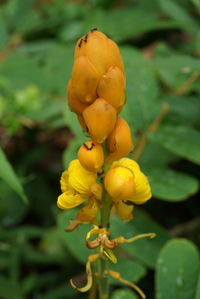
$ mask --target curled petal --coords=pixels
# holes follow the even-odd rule
[[[106,189],[109,194],[113,199],[115,202],[130,199],[128,198],[132,197],[135,192],[136,188],[134,177],[132,173],[129,169],[124,167],[119,166],[114,168],[109,169],[105,176],[104,183]]]
[[[68,172],[66,169],[62,174],[60,181],[61,187],[62,192],[65,192],[69,190],[68,180],[69,174],[68,176]]]
[[[133,219],[133,215],[132,214],[134,206],[133,208],[133,206],[129,206],[120,201],[116,203],[115,204],[115,208],[117,213],[121,219],[122,220],[129,220]]]
[[[90,186],[95,183],[96,183],[97,174],[89,171],[82,167],[82,166],[79,161],[80,160],[72,160],[70,164],[68,170],[69,177],[68,178],[68,182],[69,186],[79,193],[82,194],[89,196],[91,195]]]
[[[77,220],[81,221],[82,222],[87,222],[91,223],[95,222],[97,213],[98,213],[98,206],[96,200],[90,200],[90,202],[79,211],[77,215]]]
[[[84,202],[87,199],[82,196],[78,194],[74,194],[69,191],[66,191],[59,196],[57,200],[57,205],[59,208],[64,210],[73,208],[78,206]]]
[[[136,192],[131,196],[128,198],[125,199],[136,204],[142,204],[144,203],[151,198],[152,194],[151,195],[151,190],[150,185],[148,179],[142,172],[140,169],[140,168],[136,161],[133,160],[128,158],[124,158],[122,159],[121,159],[112,163],[111,168],[111,169],[116,167],[119,166],[125,167],[131,171],[134,177],[135,184],[136,188]]]

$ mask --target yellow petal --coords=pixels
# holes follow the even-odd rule
[[[68,179],[68,172],[66,169],[62,174],[60,181],[61,187],[62,192],[64,192],[69,190]]]
[[[92,223],[95,222],[97,213],[98,213],[99,208],[97,203],[96,200],[90,200],[88,204],[81,209],[78,213],[76,217],[79,221],[84,222],[88,222]]]
[[[78,152],[78,157],[79,161],[84,168],[92,172],[99,172],[101,169],[103,165],[104,161],[104,154],[102,146],[98,143],[94,141],[90,140],[90,141],[85,142],[80,148]]]
[[[116,66],[111,66],[106,74],[103,75],[100,80],[97,89],[97,93],[99,97],[103,98],[114,107],[117,109],[119,109],[124,105],[125,101],[125,80],[124,73]]]
[[[85,109],[83,113],[83,117],[87,126],[89,135],[91,136],[93,140],[99,143],[100,143],[104,142],[113,129],[115,125],[116,119],[116,112],[115,108],[108,103],[103,99],[102,98],[98,98],[89,107]]]
[[[133,217],[132,212],[134,207],[129,205],[127,205],[124,203],[120,201],[115,204],[115,208],[117,213],[121,219],[122,220],[129,220],[133,219]]]
[[[72,160],[70,164],[68,170],[69,177],[68,178],[68,182],[69,186],[75,190],[76,192],[90,196],[91,194],[90,188],[92,184],[96,183],[97,174],[89,171],[82,167],[82,166],[79,161],[80,160]]]
[[[100,76],[94,67],[86,56],[81,56],[75,60],[72,73],[72,89],[73,87],[75,97],[80,101],[85,104],[87,104],[91,103],[97,98],[97,94],[96,92],[97,86]]]
[[[118,118],[114,128],[110,135],[108,136],[107,143],[110,153],[108,156],[108,161],[109,163],[113,161],[128,155],[133,148],[133,143],[131,135],[131,132],[128,123],[122,118]]]
[[[87,199],[82,196],[78,194],[74,194],[69,191],[66,191],[59,196],[57,200],[57,206],[61,209],[65,210],[67,209],[71,209],[77,206],[78,206],[84,202]]]
[[[136,187],[136,192],[129,198],[127,200],[131,201],[134,203],[138,204],[142,204],[144,203],[151,198],[152,194],[151,195],[151,190],[150,185],[148,179],[142,172],[137,162],[131,159],[127,158],[122,158],[124,159],[121,159],[112,163],[111,168],[114,168],[120,166],[125,167],[131,170],[134,176],[134,179]]]
[[[131,197],[132,197],[135,192],[135,187],[136,189],[134,177],[132,173],[129,169],[124,167],[119,166],[114,168],[109,169],[105,176],[104,182],[105,186],[106,189],[110,196],[116,201],[122,200],[126,200]]]

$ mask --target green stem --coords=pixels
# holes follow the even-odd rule
[[[103,256],[100,260],[100,268],[99,287],[99,293],[100,299],[108,299],[109,297],[109,288],[108,277],[104,274],[107,269],[108,265],[108,260],[104,257]],[[110,209],[111,204],[109,199],[104,192],[103,202],[101,212],[101,226],[107,229],[108,230],[109,223]]]
[[[99,298],[102,299],[108,299],[109,297],[109,288],[108,277],[104,274],[108,267],[108,260],[104,257],[103,256],[100,260],[100,276],[98,281],[99,285]],[[101,218],[100,226],[108,230],[109,226],[110,211],[111,207],[111,202],[109,196],[108,196],[106,191],[104,187],[102,199]],[[104,165],[104,172],[105,174],[109,167],[109,166],[106,162]],[[104,150],[105,158],[106,160],[107,148],[106,150],[106,146],[104,143]],[[102,249],[103,248],[100,248],[100,252]]]

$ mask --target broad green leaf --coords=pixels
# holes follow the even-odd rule
[[[194,20],[181,5],[178,4],[176,0],[166,0],[168,1],[163,0],[159,0],[158,2],[160,5],[162,10],[170,17],[178,22],[183,25],[186,30],[189,29],[190,29],[194,30],[197,26],[197,25]]]
[[[154,71],[151,66],[136,50],[128,48],[123,48],[122,52],[124,59],[125,68],[127,80],[127,87],[126,91],[127,99],[126,105],[129,111],[128,122],[133,125],[135,129],[141,128],[145,127],[155,119],[160,110],[160,101],[158,100],[159,92],[159,88],[157,79]]]
[[[174,202],[177,201],[185,200],[192,195],[198,191],[199,184],[197,179],[187,174],[175,171],[165,168],[162,167],[158,168],[153,168],[153,167],[147,171],[148,175],[153,195],[157,198],[165,200]]]
[[[200,297],[200,272],[199,275],[197,285],[195,296],[195,299],[199,299]]]
[[[137,282],[146,275],[146,268],[140,263],[136,261],[132,260],[131,260],[127,257],[121,257],[116,255],[117,257],[118,262],[115,264],[111,263],[110,261],[109,265],[109,269],[116,272],[120,273],[121,277],[126,280],[134,282]],[[114,279],[112,279],[111,283],[116,284],[121,284],[120,282]]]
[[[162,97],[162,101],[168,103],[169,105],[169,112],[166,117],[165,119],[167,123],[183,124],[184,126],[186,123],[191,124],[199,124],[200,122],[199,112],[200,110],[200,102],[198,97],[191,96],[186,97],[174,96],[165,96],[167,97]]]
[[[85,238],[88,231],[92,229],[91,225],[81,225],[72,232],[65,232],[64,229],[69,226],[69,220],[71,219],[75,219],[75,216],[77,212],[75,209],[59,213],[57,220],[58,220],[58,224],[60,236],[66,246],[72,255],[82,263],[85,264],[87,260],[88,255],[93,254],[93,250],[87,248],[85,242]]]
[[[8,40],[8,35],[5,22],[2,16],[0,14],[0,49],[4,48]]]
[[[196,130],[189,127],[180,126],[176,126],[165,125],[161,126],[160,126],[156,132],[149,135],[152,140],[157,143],[161,145],[165,148],[177,155],[190,161],[195,163],[200,164],[200,133]]]
[[[165,229],[157,223],[145,213],[135,208],[134,215],[134,219],[131,221],[122,223],[122,222],[118,217],[114,217],[111,221],[111,227],[112,237],[116,237],[123,236],[126,238],[130,238],[136,235],[146,233],[155,233],[158,235],[153,239],[145,238],[134,242],[122,245],[123,248],[132,256],[136,258],[144,263],[148,266],[152,268],[155,266],[156,260],[160,250],[165,243],[169,238],[169,236]]]
[[[177,89],[181,87],[188,78],[194,73],[199,74],[200,66],[200,60],[196,58],[192,57],[188,55],[179,54],[175,53],[174,55],[171,55],[167,57],[159,57],[153,60],[153,65],[154,65],[157,72],[162,81],[168,86],[173,89]],[[189,92],[192,88],[194,83],[187,88]]]
[[[169,163],[175,162],[180,159],[174,154],[162,147],[161,145],[153,143],[154,142],[151,142],[147,143],[140,157],[139,158],[139,163],[141,167],[141,169],[146,173],[144,174],[149,175],[149,171],[152,170],[150,169],[166,167]],[[156,160],[155,158],[156,156]]]
[[[112,293],[111,298],[112,299],[138,299],[138,296],[133,293],[134,292],[129,289],[119,289],[121,290],[117,290]]]
[[[148,10],[148,15],[144,10],[139,7],[135,6],[125,7],[126,8],[114,9],[109,11],[99,10],[101,9],[96,10],[85,19],[83,24],[84,28],[92,28],[97,27],[101,31],[107,34],[113,38],[116,42],[122,41],[138,36],[138,35],[146,32],[163,28],[172,28],[179,25],[177,22],[169,20],[167,21],[163,20],[161,21],[157,16],[157,12]]]
[[[3,62],[0,66],[0,72],[2,76],[6,77],[6,78],[9,82],[9,88],[13,91],[25,88],[28,86],[32,85],[36,85],[38,87],[42,89],[46,88],[47,83],[45,78],[41,70],[41,69],[37,63],[34,59],[24,55],[20,53],[15,52],[8,57],[8,59]]]
[[[11,188],[22,198],[24,202],[27,202],[27,198],[24,192],[23,186],[22,185],[19,179],[15,173],[14,170],[9,162],[6,157],[2,149],[0,147],[0,178],[6,182],[10,187]]]
[[[156,299],[194,299],[195,293],[199,271],[199,254],[197,249],[195,245],[191,242],[187,240],[183,239],[176,239],[168,242],[163,248],[160,253],[157,261],[156,270]]]

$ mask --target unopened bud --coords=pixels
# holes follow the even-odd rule
[[[72,85],[72,80],[70,79],[68,83],[67,91],[68,103],[69,106],[72,112],[74,112],[79,115],[81,115],[84,110],[84,109],[88,107],[89,106],[85,104],[80,101],[75,97]]]
[[[120,200],[126,200],[134,195],[136,187],[135,184],[133,173],[128,169],[124,167],[120,167],[111,168],[106,174],[104,181],[105,187],[107,191],[112,198],[117,201]]]
[[[99,172],[101,169],[104,162],[104,154],[102,146],[98,143],[94,141],[91,140],[84,143],[80,148],[78,152],[78,157],[79,161],[84,168],[92,172]]]
[[[115,66],[111,66],[106,74],[103,75],[99,82],[97,89],[98,96],[103,98],[119,111],[121,109],[125,102],[125,78],[124,74],[120,69],[119,67]]]
[[[111,40],[104,34],[98,31],[91,31],[84,36],[78,41],[75,49],[75,53],[74,58],[75,60],[80,57],[83,56],[87,57],[96,70],[99,74],[101,76],[107,72],[109,67],[113,65],[115,65],[119,67],[123,72],[124,70],[123,63],[119,49],[115,42]]]
[[[98,82],[100,76],[94,67],[86,56],[81,56],[75,60],[72,73],[72,85],[74,92],[76,98],[80,101],[85,104],[89,104],[93,102],[97,97],[96,91]]]
[[[108,161],[111,162],[115,160],[119,159],[129,154],[130,152],[133,148],[133,143],[131,135],[131,132],[128,123],[122,118],[117,118],[117,120],[114,128],[110,135],[108,136],[107,143],[110,153],[108,156]]]
[[[99,98],[97,99],[89,107],[84,110],[83,115],[86,125],[88,129],[88,132],[92,139],[99,143],[100,143],[104,142],[113,129],[115,125],[116,119],[116,112],[115,108],[104,100],[105,99]]]

